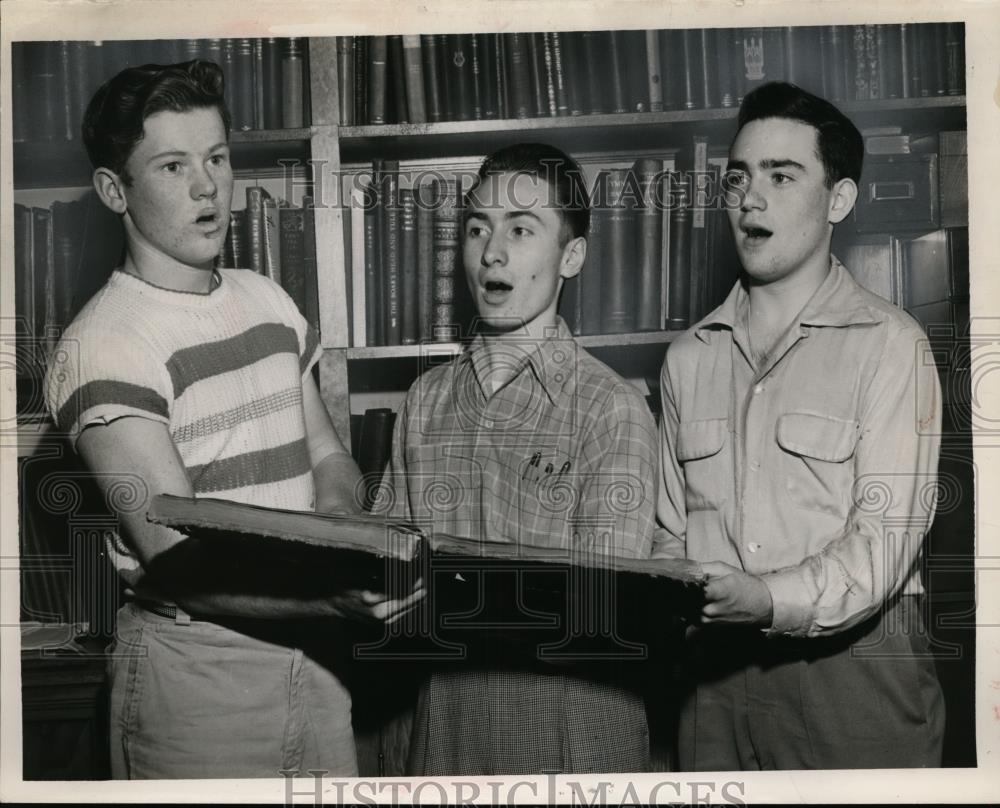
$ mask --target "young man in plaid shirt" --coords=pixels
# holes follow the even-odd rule
[[[489,540],[641,558],[651,554],[656,466],[654,422],[641,395],[611,370],[578,347],[556,309],[562,284],[584,269],[590,204],[578,164],[559,150],[541,144],[520,144],[500,150],[484,161],[464,213],[463,264],[480,320],[479,333],[464,353],[449,364],[431,369],[414,383],[399,414],[381,509],[432,531]],[[516,665],[508,648],[491,643],[488,665],[460,666],[432,674],[421,688],[410,758],[412,773],[425,776],[640,771],[648,767],[648,733],[642,697],[623,684],[615,662],[610,675],[584,677],[580,668],[537,661]]]

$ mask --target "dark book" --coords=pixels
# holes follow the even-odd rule
[[[627,106],[627,112],[650,112],[649,78],[646,48],[646,32],[641,30],[632,30],[620,32],[625,49],[625,58],[624,65],[626,82]]]
[[[61,91],[59,77],[59,66],[60,44],[56,42],[33,42],[28,47],[30,74],[29,83],[30,101],[29,105],[31,126],[30,135],[31,140],[54,140],[61,136],[60,124],[63,108],[66,100]]]
[[[466,35],[469,59],[471,99],[472,119],[479,120],[484,119],[483,78],[484,68],[480,46],[481,38],[477,35]]]
[[[367,73],[368,113],[367,123],[374,125],[381,125],[387,123],[386,105],[387,81],[388,39],[385,35],[368,37],[368,69]]]
[[[880,36],[878,40],[879,61],[882,68],[881,85],[881,97],[887,99],[902,97],[903,89],[902,56],[902,30],[900,25],[894,24],[878,25]]]
[[[58,338],[58,305],[56,297],[52,214],[50,209],[35,206],[32,210],[33,228],[33,252],[34,266],[36,323],[39,329],[35,337],[44,343],[46,356],[50,355]]]
[[[280,227],[281,284],[304,317],[306,316],[307,289],[305,259],[305,211],[298,207],[281,208],[279,219]]]
[[[373,162],[372,179],[368,189],[364,213],[365,306],[366,344],[372,346],[383,344],[382,310],[381,257],[382,243],[380,233],[383,228],[384,215],[382,209],[381,197],[384,190],[381,181],[383,170],[383,161],[377,157]]]
[[[355,124],[355,105],[354,101],[355,81],[355,67],[354,44],[355,36],[338,36],[337,41],[337,64],[339,115],[339,123],[343,126],[351,126]]]
[[[11,42],[12,109],[12,141],[17,142],[22,142],[36,136],[32,131],[31,118],[31,105],[32,89],[30,85],[31,63],[29,52],[32,43],[20,42]]]
[[[851,62],[853,68],[852,72],[851,91],[848,97],[856,100],[865,100],[869,98],[870,90],[870,73],[867,58],[867,51],[864,25],[854,25],[848,27],[851,36],[850,45],[852,57]]]
[[[417,210],[417,278],[419,325],[419,342],[429,342],[433,336],[434,288],[434,199],[432,195],[434,188],[429,182],[416,188]]]
[[[668,265],[667,328],[671,330],[684,330],[690,325],[690,282],[691,278],[690,249],[691,219],[690,203],[691,197],[688,179],[680,173],[674,172],[670,177],[669,197],[671,201],[669,226],[670,236]]]
[[[456,275],[459,255],[460,208],[456,180],[435,180],[435,197],[437,204],[434,211],[433,225],[434,282],[432,330],[434,340],[440,342],[454,342],[458,336],[458,325],[456,321]]]
[[[663,79],[661,63],[660,44],[659,32],[655,30],[644,31],[645,43],[647,80],[647,89],[649,100],[649,111],[660,112],[664,110],[663,86]]]
[[[511,113],[514,118],[527,118],[531,116],[534,107],[533,100],[529,44],[530,34],[513,33],[505,35],[509,68],[503,75],[509,79],[511,94]]]
[[[225,40],[217,38],[211,38],[202,41],[203,58],[207,60],[215,63],[224,69],[225,56]],[[113,56],[113,47],[114,43],[106,43],[106,57],[109,62],[120,61],[117,57]],[[225,77],[228,83],[228,76]]]
[[[236,101],[237,82],[234,73],[236,58],[236,40],[231,38],[218,39],[220,59],[217,63],[222,70],[224,79],[224,96],[232,114]],[[111,54],[117,49],[115,43],[111,43]],[[131,58],[128,62],[131,66]],[[209,42],[214,43],[215,39]]]
[[[413,189],[399,188],[400,220],[400,265],[401,269],[400,298],[401,341],[403,345],[416,344],[420,335],[419,308],[417,225],[417,207]]]
[[[265,192],[263,200],[263,222],[262,231],[263,235],[264,273],[267,277],[280,286],[282,282],[281,272],[282,268],[280,222],[281,210],[277,201]]]
[[[368,104],[371,79],[368,60],[371,47],[371,37],[363,36],[356,36],[354,41],[355,67],[355,87],[354,91],[355,119],[356,125],[362,125],[370,122],[369,108]]]
[[[567,100],[570,116],[584,115],[586,107],[585,103],[587,86],[585,78],[585,69],[581,61],[581,53],[583,45],[582,34],[578,32],[567,32],[560,35],[563,54],[563,63]]]
[[[610,57],[610,32],[586,31],[580,33],[579,59],[584,63],[585,88],[584,95],[584,113],[589,114],[604,114],[612,108],[611,103],[612,89],[610,85],[611,78],[609,74],[611,69],[607,61]]]
[[[845,26],[824,26],[822,33],[822,59],[824,67],[824,95],[831,100],[843,100],[847,98],[849,58],[848,59],[849,47],[844,37]]]
[[[513,108],[512,74],[511,70],[507,36],[500,34],[493,34],[495,50],[495,69],[490,76],[496,81],[496,93],[498,108],[498,115],[500,119],[508,119],[514,117]]]
[[[690,292],[689,317],[692,323],[696,322],[704,315],[707,297],[707,277],[709,261],[709,215],[714,196],[711,173],[707,163],[708,147],[708,136],[695,134],[692,138],[690,149],[684,149],[678,163],[682,170],[688,172],[691,192],[690,276],[689,286]]]
[[[492,120],[500,117],[500,111],[498,95],[499,77],[497,73],[497,57],[496,46],[497,34],[476,34],[475,39],[478,56],[478,89],[482,118]]]
[[[402,37],[398,35],[392,35],[388,37],[387,72],[389,79],[387,87],[386,112],[386,123],[406,123],[410,122],[407,98],[406,75],[406,68]]]
[[[232,130],[237,131],[244,131],[252,129],[254,125],[254,104],[255,92],[253,80],[254,72],[253,41],[247,37],[234,40],[234,53],[230,79],[232,83],[228,94],[231,101],[231,110]]]
[[[357,462],[359,454],[361,433],[363,421],[363,414],[357,413],[351,413],[350,418],[351,453],[353,459]]]
[[[33,250],[33,224],[31,208],[16,202],[14,206],[15,290],[15,316],[17,320],[16,333],[31,338],[40,332],[36,324],[35,303],[36,283]],[[20,363],[18,367],[18,375],[24,375]],[[19,362],[22,356],[18,354]]]
[[[586,335],[601,333],[601,318],[604,278],[608,261],[606,257],[608,220],[610,214],[609,189],[609,171],[601,170],[597,176],[592,190],[591,203],[592,210],[587,239],[587,253],[584,265],[580,275],[581,296],[579,334]]]
[[[606,252],[602,275],[602,306],[601,329],[604,334],[626,333],[635,329],[635,305],[637,253],[636,248],[637,223],[636,218],[637,203],[641,196],[636,176],[630,169],[611,169],[608,173],[608,209],[606,237]]]
[[[246,266],[253,271],[265,275],[264,199],[267,192],[261,186],[251,186],[246,189],[246,222],[247,244]]]
[[[438,79],[442,109],[442,121],[448,121],[456,119],[455,99],[456,89],[453,85],[454,81],[451,66],[451,49],[447,35],[441,34],[434,36],[436,44],[436,71]]]
[[[471,44],[472,36],[467,34],[448,35],[449,82],[448,86],[452,101],[450,105],[453,120],[474,120],[474,93],[475,79],[472,71]]]
[[[901,79],[901,97],[906,98],[914,97],[919,94],[919,86],[914,86],[913,73],[915,69],[916,56],[912,49],[914,38],[911,34],[913,24],[899,24],[899,30],[900,62],[899,60]]]
[[[392,445],[392,436],[396,415],[390,408],[372,408],[365,411],[362,424],[357,463],[362,475],[364,485],[362,507],[366,510],[370,510],[375,499],[386,466],[390,458]]]
[[[964,23],[947,23],[945,34],[946,64],[945,75],[945,90],[948,95],[960,95],[965,92]]]
[[[262,131],[265,127],[266,82],[264,52],[264,39],[257,38],[252,40],[253,70],[252,80],[253,88],[253,128]]]
[[[58,67],[57,82],[58,96],[62,103],[62,107],[58,120],[59,128],[58,135],[59,139],[70,141],[75,140],[79,137],[79,131],[75,125],[75,111],[73,105],[73,77],[77,69],[74,60],[73,45],[68,41],[61,41],[57,43],[58,55]]]
[[[263,124],[265,129],[280,129],[283,125],[282,95],[283,91],[282,70],[282,56],[283,44],[280,38],[265,38],[263,42],[264,92],[263,90],[264,105]]]
[[[882,67],[879,60],[878,37],[880,26],[874,25],[865,25],[865,56],[868,67],[868,99],[882,99]]]
[[[318,284],[314,198],[307,195],[302,197],[302,206],[304,218],[304,274],[306,285],[306,300],[305,317],[309,324],[319,333],[320,329],[320,318]]]
[[[570,116],[570,111],[568,95],[566,67],[564,61],[564,35],[557,32],[546,33],[547,50],[551,55],[551,70],[556,116]]]
[[[427,112],[424,91],[424,83],[423,64],[421,50],[421,39],[419,35],[403,35],[402,39],[408,119],[411,123],[425,123],[427,119]]]
[[[394,160],[385,160],[384,165],[383,186],[384,190],[383,205],[382,259],[384,315],[385,332],[384,339],[386,345],[398,345],[402,343],[401,301],[401,255],[400,246],[401,224],[401,213],[399,191],[399,163]]]
[[[635,324],[636,329],[645,331],[660,330],[662,323],[661,309],[662,255],[662,215],[660,185],[663,175],[662,161],[654,158],[641,158],[632,166],[640,190],[640,202],[637,213],[637,254],[638,277]]]
[[[628,65],[629,61],[628,44],[625,31],[612,31],[604,33],[610,63],[609,67],[610,109],[612,113],[624,113],[629,111],[629,90],[628,85],[630,77]]]
[[[293,37],[285,40],[282,58],[282,120],[284,128],[299,128],[305,126],[304,105],[304,62],[303,47],[305,40]]]
[[[443,114],[444,106],[442,102],[439,70],[438,37],[430,35],[420,35],[421,46],[422,72],[424,80],[427,120],[431,122],[438,122],[444,119]]]
[[[544,33],[525,33],[525,37],[528,45],[530,76],[531,82],[532,112],[534,117],[544,117],[548,115],[548,96],[546,86],[546,74],[544,60]]]
[[[947,93],[947,24],[943,23],[928,24],[930,41],[924,52],[928,52],[929,59],[924,65],[925,70],[931,73],[933,77],[932,86],[928,88],[927,95],[942,96]]]
[[[83,237],[83,209],[81,203],[76,201],[68,202],[54,201],[51,205],[52,241],[53,252],[51,266],[53,273],[52,293],[54,298],[54,325],[61,331],[67,327],[75,315],[74,305],[76,279],[78,275],[77,261]]]
[[[683,92],[681,105],[685,109],[694,109],[704,107],[704,97],[702,93],[701,74],[702,55],[701,50],[702,43],[699,29],[687,29],[682,32],[682,61],[683,75],[682,84]]]

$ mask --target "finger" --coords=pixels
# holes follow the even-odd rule
[[[709,562],[702,562],[701,567],[702,571],[711,579],[726,576],[738,571],[736,568],[724,562],[714,561]]]

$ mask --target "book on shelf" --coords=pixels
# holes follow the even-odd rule
[[[451,342],[457,339],[456,285],[459,281],[460,248],[461,202],[457,181],[453,179],[433,180],[435,204],[433,218],[433,250],[434,272],[432,327],[432,338],[438,342]]]
[[[444,119],[444,107],[439,69],[440,58],[438,52],[439,37],[435,35],[420,35],[420,44],[427,120],[431,122],[438,122]]]
[[[423,123],[427,121],[427,113],[424,89],[423,61],[421,55],[421,37],[417,35],[402,35],[403,56],[405,69],[405,83],[408,120],[413,123]]]
[[[362,507],[366,510],[370,510],[375,500],[383,474],[390,457],[396,413],[391,408],[369,408],[363,414],[359,430],[357,463],[362,475],[363,483]]]
[[[621,168],[608,170],[608,207],[605,222],[606,250],[602,267],[601,302],[601,333],[608,334],[628,333],[634,329],[637,255],[636,246],[636,206],[638,199],[634,173],[630,169]]]
[[[304,39],[292,37],[284,40],[283,45],[281,65],[282,87],[282,122],[284,128],[298,128],[305,125],[305,94]]]
[[[407,99],[406,80],[406,69],[402,39],[400,35],[389,35],[388,39],[387,56],[387,77],[386,122],[390,124],[410,122]]]
[[[350,252],[344,252],[349,258],[351,285],[352,334],[351,340],[352,346],[359,347],[367,344],[367,308],[369,300],[368,282],[366,276],[365,256],[366,248],[366,231],[365,222],[368,215],[365,202],[367,190],[370,186],[371,177],[345,174],[343,178],[345,199],[349,200],[349,206],[346,214],[350,220]]]
[[[383,229],[381,236],[383,249],[381,253],[381,286],[384,304],[384,331],[383,340],[385,345],[400,345],[402,341],[402,325],[401,318],[402,310],[401,287],[402,256],[400,246],[401,226],[401,213],[399,189],[399,165],[397,160],[385,160],[384,164],[383,183],[383,193],[380,198],[383,212]]]
[[[406,346],[418,343],[420,337],[419,302],[417,204],[414,190],[410,188],[399,188],[400,220],[400,237],[399,241],[400,261],[400,282],[399,289],[400,327],[401,343]]]
[[[637,255],[638,277],[635,307],[636,311],[634,329],[642,331],[659,330],[662,326],[662,260],[663,220],[659,185],[663,180],[663,161],[655,158],[640,158],[632,167],[638,181],[640,206],[637,215]]]

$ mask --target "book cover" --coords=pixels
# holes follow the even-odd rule
[[[438,122],[444,119],[439,72],[438,37],[430,35],[420,35],[422,66],[422,73],[425,84],[425,100],[427,120],[431,122]]]
[[[364,36],[355,36],[355,86],[354,93],[355,113],[354,118],[356,125],[363,125],[371,122],[369,108],[369,89],[373,79],[369,70],[370,37]]]
[[[558,113],[556,82],[556,75],[552,39],[552,34],[546,32],[542,37],[544,63],[546,114],[551,117],[556,117]]]
[[[253,68],[252,82],[253,90],[253,123],[252,128],[259,130],[265,129],[265,105],[266,81],[264,57],[264,39],[257,38],[252,40]]]
[[[415,123],[425,123],[427,119],[427,113],[424,89],[423,61],[421,51],[421,37],[417,35],[403,35],[402,39],[407,105],[409,121]]]
[[[303,39],[294,37],[285,40],[282,58],[282,122],[284,128],[297,128],[305,126],[304,109],[304,84]]]
[[[74,304],[76,281],[79,273],[77,264],[83,239],[83,212],[81,203],[77,201],[68,202],[54,201],[51,205],[52,247],[53,252],[51,264],[53,274],[52,291],[54,298],[54,325],[63,330],[69,325],[75,315]]]
[[[472,119],[480,120],[485,118],[483,87],[483,76],[484,72],[483,53],[481,47],[482,37],[478,35],[467,35],[467,44],[469,60]]]
[[[40,332],[36,325],[35,304],[36,283],[33,250],[33,225],[31,208],[16,202],[14,206],[15,286],[15,315],[18,321],[17,332],[30,338]]]
[[[366,345],[375,346],[383,344],[382,302],[384,299],[382,289],[382,258],[381,254],[384,213],[381,199],[384,191],[382,180],[384,161],[380,158],[374,158],[372,168],[372,176],[369,188],[370,193],[366,195],[364,222],[365,230],[364,236],[365,254]]]
[[[715,41],[714,32],[709,29],[702,28],[697,31],[698,42],[696,50],[699,57],[698,82],[699,86],[698,95],[702,108],[712,108],[718,106],[717,58],[714,48]]]
[[[706,313],[708,284],[710,235],[709,230],[711,208],[713,201],[712,173],[708,165],[708,137],[697,133],[692,138],[690,150],[686,150],[679,164],[682,169],[690,170],[691,203],[690,264],[690,291],[689,318],[692,323],[696,322]]]
[[[434,180],[435,188],[434,196],[437,201],[433,218],[434,281],[432,329],[434,341],[451,342],[458,338],[458,325],[456,321],[456,276],[459,260],[460,209],[458,203],[457,180]]]
[[[417,207],[413,189],[400,187],[399,191],[400,219],[400,300],[401,342],[405,345],[417,344],[419,338],[419,315],[417,225]]]
[[[640,196],[637,214],[638,276],[635,328],[644,331],[661,329],[662,233],[662,208],[660,204],[659,184],[662,180],[662,160],[654,158],[639,158],[632,168],[638,182]]]
[[[351,287],[352,331],[351,344],[355,347],[367,346],[367,322],[368,282],[366,276],[366,230],[365,225],[367,214],[365,207],[365,199],[370,178],[357,175],[345,178],[345,184],[349,185],[347,192],[350,207],[346,212],[350,220],[351,244],[350,259]]]
[[[51,354],[59,335],[55,278],[52,215],[50,208],[34,207],[32,211],[33,225],[33,250],[34,266],[36,323],[40,326],[35,338],[44,340],[47,355]]]
[[[945,34],[946,63],[945,74],[945,87],[947,95],[962,95],[965,91],[964,23],[947,23]]]
[[[252,129],[254,125],[254,101],[255,97],[253,41],[247,37],[234,40],[232,69],[229,78],[233,82],[227,94],[231,100],[231,118],[233,131],[244,131]]]
[[[732,29],[725,28],[711,30],[709,35],[714,39],[711,45],[717,61],[716,87],[718,107],[729,108],[736,106],[738,102],[735,86],[733,63],[733,49],[731,45],[733,34]]]
[[[27,45],[28,61],[30,71],[29,84],[30,101],[29,105],[31,126],[30,136],[31,140],[53,140],[60,136],[60,119],[65,100],[60,88],[59,73],[59,58],[60,44],[56,42],[35,42]]]
[[[695,109],[703,106],[703,97],[701,93],[700,69],[702,60],[701,50],[701,38],[698,29],[688,29],[681,32],[682,62],[683,77],[682,84],[682,99],[681,104],[683,109]]]
[[[357,463],[362,474],[364,489],[362,506],[366,511],[371,509],[376,497],[383,473],[391,455],[392,437],[396,415],[394,411],[388,408],[370,408],[365,411],[362,422]]]

